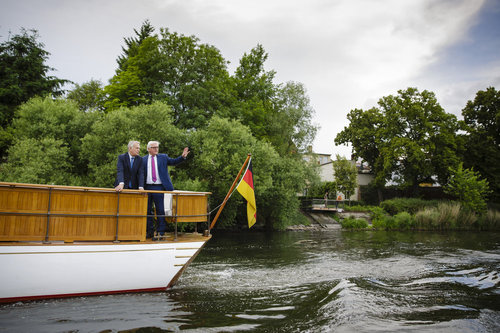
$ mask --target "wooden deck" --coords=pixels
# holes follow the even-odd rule
[[[313,211],[317,211],[326,212],[330,211],[331,212],[337,212],[339,209],[339,208],[332,207],[328,207],[317,205],[319,206],[312,206],[311,209]],[[340,208],[340,212],[341,210],[342,212],[342,208]]]
[[[0,183],[0,241],[4,242],[21,241],[51,242],[56,241],[68,242],[89,241],[146,241],[146,228],[148,192],[159,192],[154,191],[124,190],[118,193],[113,189],[30,184],[8,183]],[[185,222],[208,222],[208,192],[195,192],[176,191],[163,193],[172,193],[172,216],[167,217],[167,221],[172,223]]]

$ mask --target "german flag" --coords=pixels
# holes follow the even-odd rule
[[[256,205],[254,189],[253,180],[253,176],[251,160],[250,160],[246,171],[237,187],[238,192],[246,199],[247,203],[247,212],[248,224],[249,228],[255,224],[256,220]]]

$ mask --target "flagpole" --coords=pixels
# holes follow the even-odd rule
[[[218,218],[230,196],[238,180],[249,160],[251,156],[251,154],[249,153],[244,163],[234,181],[223,202],[212,222],[209,228],[209,232],[214,226]]]

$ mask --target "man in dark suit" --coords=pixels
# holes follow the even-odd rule
[[[130,141],[128,144],[128,153],[119,155],[117,165],[117,175],[114,186],[116,191],[120,191],[123,189],[144,189],[144,168],[142,167],[143,159],[139,156],[140,148],[140,143],[137,141]]]
[[[149,154],[143,157],[142,160],[143,169],[145,180],[145,190],[170,191],[174,191],[173,185],[168,172],[168,165],[176,165],[184,161],[189,153],[189,149],[186,147],[183,151],[182,155],[176,158],[171,158],[166,154],[159,154],[159,142],[155,141],[149,141],[147,147]],[[147,238],[152,237],[154,232],[153,205],[153,201],[156,208],[158,222],[157,232],[162,236],[163,236],[166,230],[166,222],[164,216],[158,216],[159,215],[165,215],[164,202],[164,195],[161,193],[149,193],[148,198],[148,208],[147,229]]]

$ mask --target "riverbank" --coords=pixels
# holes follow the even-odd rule
[[[290,226],[285,229],[288,231],[303,231],[307,230],[316,231],[324,231],[341,229],[342,227],[338,220],[333,217],[337,217],[340,221],[346,218],[353,218],[357,219],[361,218],[365,219],[371,226],[371,217],[369,213],[363,212],[344,211],[342,212],[333,213],[329,212],[325,213],[315,212],[316,213],[302,212],[302,213],[307,219],[311,223],[308,225],[298,225]]]

